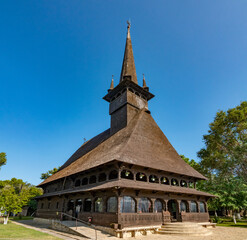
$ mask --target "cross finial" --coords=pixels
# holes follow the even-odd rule
[[[129,19],[128,21],[127,19],[127,24],[128,24],[127,28],[130,29],[131,24]]]

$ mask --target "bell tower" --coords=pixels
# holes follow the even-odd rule
[[[120,80],[119,84],[114,88],[114,83],[112,77],[111,85],[107,95],[102,98],[110,103],[109,113],[111,116],[111,134],[113,134],[125,127],[126,127],[131,120],[140,110],[144,109],[150,113],[148,109],[148,101],[155,96],[149,92],[149,88],[146,86],[146,82],[143,76],[143,87],[139,86],[138,84],[133,53],[132,45],[131,41],[130,32],[130,23],[128,22],[127,31],[127,35],[124,55]]]

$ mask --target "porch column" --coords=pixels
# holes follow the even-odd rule
[[[163,209],[166,211],[168,211],[168,200],[164,200],[164,204]]]
[[[155,198],[151,198],[152,206],[151,212],[153,212],[154,214],[155,210],[155,201],[156,199]]]
[[[180,206],[181,200],[177,200],[178,208],[178,212],[181,213],[181,207]]]
[[[135,212],[138,213],[138,209],[140,198],[139,197],[135,197],[136,203],[136,207]]]
[[[191,201],[188,201],[188,209],[190,213],[191,211]]]
[[[200,212],[200,206],[198,201],[196,201],[198,212],[199,214]]]
[[[103,199],[103,212],[107,212],[107,201],[108,197],[105,196],[101,199]]]
[[[205,211],[208,212],[208,205],[206,201],[204,201],[205,207]]]

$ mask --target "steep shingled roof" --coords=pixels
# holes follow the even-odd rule
[[[178,154],[154,120],[151,115],[144,110],[143,110],[136,114],[136,115],[127,126],[111,136],[109,135],[108,130],[97,136],[86,144],[85,144],[64,164],[62,169],[44,181],[39,186],[58,179],[104,164],[113,160],[118,160],[127,163],[151,168],[173,173],[189,176],[199,179],[207,179],[185,162]]]

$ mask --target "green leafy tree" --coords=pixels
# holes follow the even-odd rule
[[[210,129],[207,134],[203,136],[203,139],[205,144],[205,148],[202,148],[198,153],[198,155],[201,159],[201,164],[205,170],[206,168],[209,174],[215,174],[225,180],[230,177],[234,176],[237,177],[242,178],[247,182],[247,101],[240,103],[240,105],[225,112],[221,111],[217,112],[216,116],[213,122],[209,125]]]
[[[6,165],[7,160],[6,155],[6,153],[2,152],[0,154],[0,170],[2,166],[5,165]]]
[[[37,196],[41,195],[42,193],[42,189],[37,188],[34,186],[30,184],[24,182],[20,179],[13,178],[10,180],[0,181],[0,211],[6,214],[5,223],[7,223],[9,216],[11,212],[16,214],[17,213],[22,211],[22,207],[27,205]]]
[[[203,173],[209,180],[205,183],[200,185],[200,190],[210,192],[218,197],[209,201],[209,209],[216,210],[223,207],[227,210],[238,211],[242,209],[247,209],[247,190],[246,186],[247,178],[247,102],[242,102],[240,105],[225,112],[221,111],[217,112],[215,119],[209,126],[208,134],[204,135],[203,139],[205,143],[205,147],[198,152],[198,157],[202,158],[199,164]]]
[[[40,179],[43,180],[47,179],[49,177],[59,171],[60,167],[56,168],[53,168],[53,169],[46,172],[47,173],[42,173]]]

